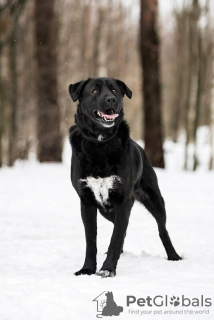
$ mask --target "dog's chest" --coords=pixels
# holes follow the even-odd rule
[[[110,166],[118,165],[120,163],[121,159],[122,149],[120,140],[115,138],[111,143],[107,143],[99,145],[89,142],[85,142],[83,146],[82,160],[83,169],[94,176],[95,176],[97,175],[92,172],[94,168],[99,170],[103,170],[97,176],[102,176],[103,171],[109,167]],[[87,173],[86,176],[88,176]]]
[[[112,176],[102,178],[100,177],[95,178],[95,177],[90,176],[85,179],[80,179],[80,183],[81,189],[89,188],[93,194],[95,199],[97,203],[103,206],[107,205],[109,202],[109,196],[112,191],[116,191],[118,187],[121,183],[121,179],[120,177],[115,175],[110,175]]]

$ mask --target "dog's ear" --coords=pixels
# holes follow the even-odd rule
[[[132,97],[132,92],[127,86],[125,83],[119,80],[116,80],[117,83],[120,88],[123,95],[123,97],[126,93],[126,95],[130,100]]]
[[[70,84],[68,89],[69,91],[69,93],[74,103],[75,102],[79,99],[79,98],[82,91],[87,82],[91,79],[89,77],[89,79],[75,83],[76,84]]]

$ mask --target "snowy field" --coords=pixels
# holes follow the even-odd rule
[[[214,174],[203,170],[196,173],[185,173],[179,170],[156,170],[161,190],[166,202],[168,217],[167,224],[174,246],[184,260],[177,262],[166,261],[166,255],[158,235],[156,223],[142,205],[134,204],[124,248],[125,252],[119,261],[116,278],[102,279],[96,276],[86,276],[76,277],[72,274],[82,267],[85,248],[84,232],[79,209],[79,199],[72,188],[69,177],[70,171],[68,160],[61,164],[39,164],[34,161],[16,163],[14,169],[4,168],[0,170],[0,314],[0,320],[86,320],[96,319],[97,312],[95,298],[104,291],[112,291],[117,304],[124,308],[118,319],[191,319],[195,320],[214,319],[214,307],[180,307],[140,307],[136,304],[131,305],[131,308],[126,306],[126,297],[132,295],[138,298],[150,296],[184,296],[190,298],[211,298],[214,304],[214,277],[213,273],[214,255],[213,245],[214,197]],[[98,269],[102,264],[112,231],[112,224],[98,215]],[[180,314],[164,314],[164,311],[177,311],[184,312]],[[152,310],[153,314],[139,314]],[[183,314],[186,310],[194,313]],[[154,310],[162,312],[154,315]],[[195,311],[204,312],[198,315]]]

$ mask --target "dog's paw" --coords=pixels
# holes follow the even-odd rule
[[[97,276],[101,276],[102,278],[113,277],[117,274],[116,273],[115,271],[103,270],[101,270],[96,273]]]
[[[169,261],[178,261],[183,259],[177,254],[173,254],[175,255],[172,255],[169,257],[168,258]]]
[[[83,268],[73,274],[77,275],[75,276],[84,275],[91,275],[96,273],[96,269]]]

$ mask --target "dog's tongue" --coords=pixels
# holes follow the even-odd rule
[[[104,117],[108,119],[113,119],[119,116],[119,114],[110,114],[112,115],[101,113],[103,112],[100,112],[103,118]]]

